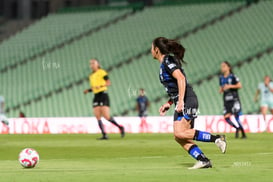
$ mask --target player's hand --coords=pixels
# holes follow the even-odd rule
[[[179,113],[183,112],[184,106],[184,102],[183,101],[179,101],[176,106],[175,110],[177,110],[175,111]]]
[[[222,87],[224,91],[230,89],[230,85],[228,84],[227,84]]]
[[[164,116],[170,107],[170,104],[168,103],[166,103],[159,108],[159,112],[161,116]]]
[[[86,90],[85,89],[83,93],[86,94],[89,92],[87,89]]]

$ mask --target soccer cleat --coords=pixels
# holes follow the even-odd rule
[[[97,140],[108,140],[109,139],[108,136],[102,136],[101,138],[97,138]]]
[[[212,164],[210,160],[206,161],[197,161],[193,167],[187,168],[189,169],[192,170],[190,169],[195,169],[208,168],[212,168]]]
[[[236,127],[235,138],[239,138],[239,129],[237,128]]]
[[[121,137],[124,138],[125,134],[125,130],[123,126],[121,126],[120,129]]]
[[[225,135],[220,135],[220,138],[217,138],[215,141],[215,143],[219,148],[222,153],[225,153],[226,151],[227,143],[225,137]]]
[[[6,125],[8,126],[9,124],[10,123],[6,120],[2,120],[1,122]]]

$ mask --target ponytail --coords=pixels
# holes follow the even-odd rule
[[[159,37],[155,39],[154,39],[153,43],[154,47],[158,47],[158,48],[162,54],[173,54],[173,55],[175,58],[175,60],[180,67],[182,64],[183,63],[187,63],[182,59],[184,58],[185,48],[179,43],[175,40],[171,39],[168,39],[164,37]]]

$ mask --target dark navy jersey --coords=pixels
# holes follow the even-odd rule
[[[185,77],[186,81],[186,88],[184,100],[185,100],[186,97],[195,96],[196,96],[192,88],[188,83],[186,77],[186,75],[182,67],[180,67],[174,59],[174,57],[169,55],[166,55],[163,60],[160,67],[160,73],[159,75],[160,81],[163,85],[170,98],[173,100],[177,100],[178,96],[178,92],[179,92],[176,78],[173,77],[172,74],[175,70],[179,69]]]
[[[145,96],[139,96],[136,100],[138,105],[139,111],[140,112],[145,112],[147,110],[148,104],[149,102],[147,97]]]
[[[224,85],[228,84],[233,85],[237,85],[235,84],[239,83],[239,79],[236,75],[232,74],[230,74],[226,77],[225,78],[222,74],[219,78],[219,81],[220,87],[224,87]],[[227,89],[229,90],[225,90],[223,96],[224,101],[234,101],[239,99],[238,90],[239,89]]]

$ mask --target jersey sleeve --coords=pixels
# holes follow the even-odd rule
[[[164,60],[164,64],[167,71],[172,74],[176,69],[179,69],[179,67],[176,62],[175,62],[173,57],[169,56],[165,59]]]
[[[273,82],[270,82],[269,85],[270,88],[273,89]]]
[[[262,86],[261,83],[259,83],[257,88],[260,92],[262,90]]]
[[[236,75],[233,75],[233,84],[236,84],[240,82],[239,76],[238,78]]]
[[[92,74],[91,74],[88,76],[89,80],[90,87],[92,87],[92,80],[91,82],[92,78]]]
[[[223,86],[222,83],[222,76],[219,76],[219,86],[223,87],[221,86]]]
[[[102,78],[105,80],[109,80],[109,77],[110,76],[106,75]]]
[[[101,70],[101,76],[104,80],[108,80],[109,78],[108,74],[105,70]]]

